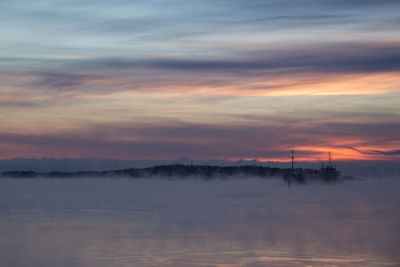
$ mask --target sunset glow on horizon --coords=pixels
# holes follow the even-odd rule
[[[288,6],[286,1],[188,1],[91,1],[47,1],[7,0],[0,3],[2,29],[0,37],[0,159],[21,158],[63,158],[170,159],[186,157],[197,159],[257,159],[261,161],[288,161],[290,150],[295,149],[298,161],[320,161],[331,150],[335,160],[400,160],[400,1],[297,1]]]

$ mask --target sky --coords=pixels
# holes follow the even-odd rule
[[[295,149],[297,159],[315,161],[325,158],[328,150],[336,160],[400,160],[400,0],[326,0],[322,1],[196,0],[149,0],[143,1],[107,0],[1,0],[0,7],[0,159],[23,158],[65,158],[170,159],[183,157],[226,160],[249,159],[284,161],[289,159],[291,149]]]

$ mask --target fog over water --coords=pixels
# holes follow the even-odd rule
[[[290,168],[291,166],[290,162],[267,161],[249,160],[227,161],[229,160],[204,160],[185,158],[181,158],[169,160],[122,160],[118,159],[84,158],[79,159],[69,158],[62,158],[58,159],[52,158],[39,158],[35,159],[21,158],[7,159],[0,160],[0,172],[11,171],[27,171],[44,172],[61,171],[65,172],[88,171],[101,171],[134,168],[144,168],[163,165],[179,164],[188,165],[232,166],[254,165],[267,167]],[[400,161],[372,161],[354,160],[352,161],[335,161],[334,164],[346,175],[358,177],[371,177],[400,176]],[[321,162],[305,162],[295,161],[295,167],[320,169]]]
[[[0,261],[3,266],[233,266],[237,267],[252,266],[400,266],[400,234],[400,178],[373,178],[328,185],[320,183],[287,186],[281,179],[258,179],[254,178],[204,181],[200,179],[177,180],[171,179],[0,179]]]

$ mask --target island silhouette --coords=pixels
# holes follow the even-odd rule
[[[226,179],[234,177],[244,178],[249,177],[269,178],[276,177],[281,178],[289,184],[292,182],[303,183],[310,181],[341,182],[347,179],[353,179],[352,177],[344,176],[333,167],[321,167],[321,169],[285,168],[267,167],[254,165],[234,166],[189,165],[177,164],[165,165],[143,168],[132,168],[119,170],[99,171],[56,172],[13,171],[7,171],[0,174],[0,178],[93,178],[116,178],[120,177],[133,178],[169,178],[186,179],[190,178],[215,179]]]

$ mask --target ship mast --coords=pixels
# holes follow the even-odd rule
[[[294,150],[292,150],[291,163],[291,168],[293,171],[294,167]]]
[[[331,165],[331,152],[328,152],[328,163],[330,167]]]

